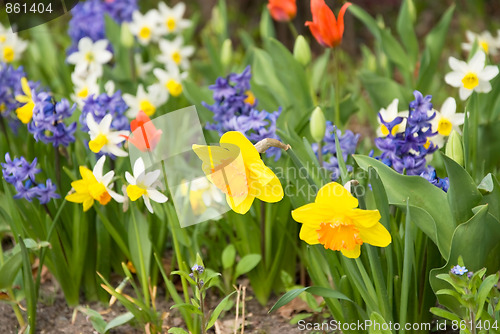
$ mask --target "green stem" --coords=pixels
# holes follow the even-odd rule
[[[146,271],[146,268],[143,255],[143,250],[137,220],[135,214],[136,210],[132,210],[131,214],[134,226],[134,229],[136,240],[138,246],[140,273],[142,283],[142,287],[144,298],[145,304],[149,306],[150,304],[149,288],[148,279]]]
[[[295,40],[296,39],[299,35],[295,27],[291,21],[288,21],[288,25],[291,32]]]
[[[292,148],[290,148],[285,152],[287,152],[292,161],[299,170],[305,170],[307,171],[305,167],[295,153]],[[317,187],[317,185],[313,179],[311,177],[308,172],[307,172],[305,177],[308,182],[313,188]]]
[[[340,72],[340,68],[339,51],[335,52],[332,52],[333,59],[334,63],[335,79],[335,125],[340,128],[341,123],[340,112],[340,78],[339,74]]]
[[[373,301],[377,300],[377,294],[372,284],[370,277],[367,272],[362,262],[359,257],[355,259],[356,264],[360,272],[362,279],[367,290],[367,292],[371,299]]]
[[[120,248],[125,255],[126,257],[130,259],[130,254],[129,250],[126,245],[126,244],[116,229],[106,216],[97,208],[94,209],[97,213],[103,224],[108,232],[112,236],[114,240]]]

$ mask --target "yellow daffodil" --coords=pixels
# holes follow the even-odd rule
[[[292,218],[302,224],[299,238],[310,244],[321,244],[327,249],[341,251],[344,256],[351,258],[356,258],[360,256],[360,246],[365,243],[380,247],[387,247],[391,242],[391,235],[379,221],[381,217],[378,210],[362,210],[357,208],[358,200],[354,197],[343,187],[339,183],[332,182],[320,188],[314,203],[310,203],[292,211]]]
[[[241,132],[231,131],[224,134],[220,140],[220,146],[211,146],[193,145],[193,150],[203,162],[202,168],[210,181],[226,195],[226,201],[232,210],[240,214],[244,214],[248,212],[255,198],[271,203],[280,201],[283,197],[283,189],[279,180],[272,170],[263,163],[257,150],[247,138]]]
[[[16,109],[16,116],[20,119],[22,123],[26,124],[30,122],[33,116],[33,110],[35,106],[32,96],[32,92],[27,79],[24,76],[21,80],[22,89],[25,95],[20,95],[16,96],[16,100],[21,103],[25,104],[21,107]]]
[[[75,203],[83,203],[83,211],[88,211],[93,206],[94,201],[98,201],[101,205],[106,205],[112,198],[119,202],[123,202],[123,197],[112,190],[111,191],[112,184],[110,184],[114,176],[114,171],[111,171],[104,175],[103,174],[103,167],[106,157],[102,156],[98,161],[92,171],[84,166],[80,166],[80,172],[82,179],[72,182],[71,185],[74,191],[66,196],[66,200]]]

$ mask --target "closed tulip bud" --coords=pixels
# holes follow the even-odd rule
[[[134,37],[130,31],[129,26],[127,22],[123,22],[121,26],[121,37],[120,35],[121,43],[122,45],[127,48],[131,48],[134,44]]]
[[[313,138],[315,142],[321,142],[325,135],[326,129],[326,120],[324,115],[320,107],[316,107],[312,113],[310,121],[310,129],[312,137]]]
[[[464,153],[462,143],[462,139],[460,135],[454,130],[453,130],[448,139],[445,150],[445,154],[456,162],[462,166],[464,166]]]
[[[302,35],[299,35],[296,40],[295,43],[293,51],[294,58],[300,63],[304,66],[306,66],[310,63],[311,59],[311,51],[309,45],[305,39]]]
[[[223,43],[222,45],[221,54],[221,62],[223,66],[227,66],[231,63],[232,57],[232,42],[230,39],[226,39]]]

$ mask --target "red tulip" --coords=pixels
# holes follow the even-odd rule
[[[322,45],[326,47],[332,48],[337,46],[341,43],[344,30],[344,15],[347,8],[352,4],[348,2],[343,5],[338,15],[338,21],[337,21],[333,12],[326,4],[324,0],[311,0],[311,10],[313,18],[312,22],[309,21],[304,25],[309,26],[311,32],[317,41]]]
[[[274,20],[282,22],[290,21],[292,19],[296,16],[297,8],[295,0],[270,0],[267,6]]]
[[[131,136],[126,139],[140,150],[144,152],[153,150],[158,143],[162,134],[162,131],[157,129],[151,121],[149,117],[141,110],[138,114],[135,120],[132,121],[130,125],[131,129]]]

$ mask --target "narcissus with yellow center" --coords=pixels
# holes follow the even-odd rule
[[[82,179],[75,181],[71,183],[72,191],[66,196],[66,200],[75,203],[79,203],[83,204],[83,210],[88,211],[93,205],[96,200],[102,205],[108,204],[112,198],[118,202],[123,202],[123,197],[112,190],[113,183],[111,183],[114,176],[114,171],[111,171],[104,175],[103,174],[103,168],[106,157],[102,156],[97,162],[92,171],[84,166],[80,166],[80,172]]]
[[[379,221],[381,217],[378,210],[362,210],[358,208],[358,201],[343,187],[339,183],[331,182],[319,190],[314,203],[307,204],[292,211],[292,218],[302,224],[299,237],[310,245],[321,244],[327,249],[341,251],[344,256],[351,258],[356,258],[360,256],[360,246],[365,243],[380,247],[387,247],[391,242],[391,235]]]

